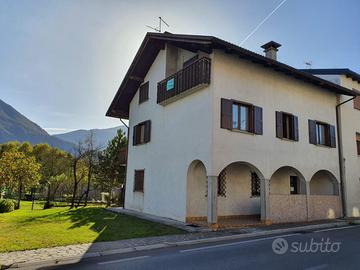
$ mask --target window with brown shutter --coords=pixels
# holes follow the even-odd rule
[[[264,134],[263,133],[263,113],[262,108],[254,105],[240,102],[222,98],[221,101],[221,128],[232,130],[237,130],[244,131],[260,135]]]
[[[289,113],[281,112],[276,111],[276,137],[283,139],[284,138],[290,140],[297,141],[299,140],[298,121],[298,117]]]
[[[357,96],[354,100],[354,108],[360,110],[360,96]]]
[[[359,156],[360,154],[360,133],[356,133],[356,138],[357,152]]]
[[[146,143],[150,142],[151,136],[151,121],[149,120],[147,120],[133,127],[133,145],[137,145]]]
[[[134,179],[134,192],[144,192],[144,170],[135,170]]]
[[[336,146],[336,130],[335,126],[325,123],[319,121],[309,120],[309,140],[311,144],[328,146],[329,147],[335,148]]]
[[[148,100],[149,98],[149,82],[145,82],[147,83],[142,84],[139,89],[139,104],[140,104]]]

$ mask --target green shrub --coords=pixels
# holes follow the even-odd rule
[[[4,199],[0,200],[0,213],[5,213],[9,212],[14,211],[14,201],[9,199]]]

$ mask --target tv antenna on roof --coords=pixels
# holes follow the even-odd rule
[[[161,33],[162,25],[163,22],[168,28],[169,26],[165,20],[163,19],[161,18],[163,17],[159,17],[159,26],[158,28],[147,25],[145,26],[156,31],[160,33]]]
[[[305,61],[304,64],[305,62],[306,69],[311,69],[312,67],[312,61]]]

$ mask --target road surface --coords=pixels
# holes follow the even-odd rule
[[[85,259],[78,263],[37,269],[99,269],[103,270],[118,269],[124,270],[151,269],[157,270],[164,269],[201,269],[249,269],[253,270],[260,269],[304,269],[308,270],[331,269],[360,269],[360,225],[312,231],[301,231],[291,234],[261,237],[186,246],[175,247],[123,254],[112,255]]]

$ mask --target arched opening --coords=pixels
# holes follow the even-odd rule
[[[296,169],[289,166],[285,166],[280,168],[274,172],[270,179],[270,194],[277,195],[295,195],[306,194],[306,184],[304,176]]]
[[[261,208],[261,190],[260,192],[261,180],[264,178],[261,172],[252,164],[245,162],[235,162],[226,166],[220,173],[218,177],[218,196],[217,200],[218,208],[217,208],[219,220],[223,222],[228,219],[241,219],[241,223],[249,222],[250,223],[258,222],[260,220]]]
[[[311,220],[332,219],[337,218],[341,216],[341,205],[339,193],[339,183],[334,175],[330,172],[326,170],[320,170],[313,175],[310,182],[310,200],[309,215]]]
[[[274,172],[270,179],[270,186],[269,205],[270,218],[274,223],[306,221],[308,217],[307,207],[306,184],[304,176],[295,168],[288,166],[284,166]]]
[[[311,179],[310,184],[310,195],[339,195],[338,181],[337,180],[333,174],[328,171],[324,170],[323,170],[316,172]]]
[[[194,160],[189,166],[187,174],[187,215],[186,222],[202,221],[206,221],[207,213],[207,176],[206,169],[203,163],[199,160]]]

